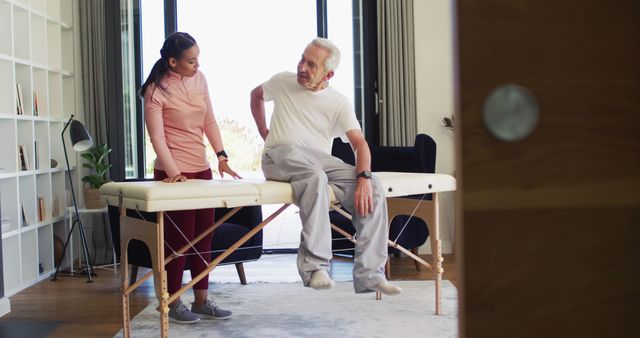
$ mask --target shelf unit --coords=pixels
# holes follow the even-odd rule
[[[8,297],[33,284],[48,277],[55,270],[54,259],[54,234],[65,240],[67,229],[65,214],[68,198],[68,185],[61,134],[68,117],[75,112],[74,43],[74,0],[0,0],[0,115],[0,197],[2,201],[2,217],[6,219],[2,232],[2,249],[4,281],[4,294]],[[18,84],[21,88],[23,114],[18,114]],[[23,170],[19,147],[23,149],[28,168]],[[75,155],[69,152],[70,166],[75,167]],[[66,144],[71,144],[66,134]],[[52,168],[52,160],[58,164]]]

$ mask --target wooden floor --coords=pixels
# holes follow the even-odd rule
[[[97,275],[92,283],[86,283],[86,277],[60,277],[55,281],[45,280],[11,297],[11,312],[0,319],[5,320],[59,320],[64,322],[49,337],[111,337],[121,329],[121,299],[119,274],[109,270],[96,269]],[[433,274],[428,270],[416,271],[413,261],[406,257],[391,259],[392,280],[424,280],[433,279]],[[130,306],[132,317],[143,309],[154,300],[153,283],[148,279],[130,298]],[[332,262],[332,277],[337,280],[350,280],[352,262],[339,259]],[[444,279],[450,280],[457,287],[456,266],[453,257],[445,255],[444,268]],[[245,264],[248,273],[252,264],[260,264],[260,261]],[[424,259],[430,262],[432,258],[425,254]]]

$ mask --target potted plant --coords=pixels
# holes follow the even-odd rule
[[[90,150],[80,155],[88,162],[83,163],[83,167],[89,169],[90,173],[82,178],[82,180],[85,184],[84,189],[84,195],[85,207],[88,209],[98,209],[106,207],[106,205],[100,198],[99,188],[108,181],[107,176],[108,170],[112,167],[108,162],[108,155],[112,150],[105,144],[98,144],[89,149]]]

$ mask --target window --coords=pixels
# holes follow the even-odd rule
[[[200,45],[200,69],[207,77],[212,103],[225,145],[226,150],[232,159],[233,168],[244,177],[261,176],[260,159],[263,143],[256,129],[249,107],[249,94],[252,89],[279,71],[294,71],[304,46],[316,33],[315,15],[316,4],[315,0],[286,0],[272,1],[250,0],[222,1],[198,0],[178,0],[177,5],[177,30],[191,33]],[[215,163],[213,151],[208,148],[212,163]],[[265,111],[270,112],[270,106]]]
[[[122,9],[120,13],[121,28],[120,35],[121,39],[122,85],[123,93],[122,98],[123,124],[125,137],[123,141],[124,148],[125,176],[128,178],[137,176],[135,171],[138,166],[138,156],[136,156],[136,142],[138,134],[136,116],[136,92],[137,84],[135,80],[135,44],[133,7],[135,3],[131,0],[121,0]]]
[[[351,103],[355,106],[354,98],[355,94],[354,51],[354,17],[352,9],[353,5],[351,1],[337,0],[327,0],[327,37],[339,47],[341,51],[341,61],[334,77],[331,81],[331,85],[350,99]]]
[[[165,39],[164,32],[164,0],[140,0],[141,4],[140,17],[141,46],[139,54],[141,58],[142,78],[138,81],[141,85],[149,74],[153,66],[160,56],[160,49]],[[139,159],[139,163],[144,163],[144,177],[153,178],[153,162],[155,158],[155,154],[148,135],[145,130],[144,134],[144,159]],[[145,128],[138,128],[139,132]]]
[[[327,36],[340,47],[342,54],[340,66],[330,84],[349,97],[360,116],[362,104],[360,85],[360,49],[359,10],[364,0],[238,0],[234,1],[210,0],[132,0],[138,7],[134,11],[134,30],[139,32],[136,44],[136,62],[135,89],[139,88],[157,59],[165,34],[174,29],[188,32],[196,38],[201,49],[200,68],[207,78],[214,111],[218,120],[227,152],[234,158],[234,169],[245,177],[261,176],[259,161],[263,143],[258,134],[249,107],[249,94],[252,89],[279,71],[294,71],[304,47],[315,36]],[[126,178],[151,177],[153,172],[154,151],[148,140],[143,121],[135,110],[133,104],[125,122],[125,138],[137,144],[130,147],[125,160]],[[215,164],[213,152],[209,147],[208,155]],[[138,98],[137,109],[142,109]],[[131,0],[121,0],[122,5]],[[132,94],[136,90],[126,89]],[[267,112],[272,111],[268,105]]]

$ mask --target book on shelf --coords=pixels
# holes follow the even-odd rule
[[[34,116],[38,116],[38,105],[37,94],[34,90],[33,95],[33,114]]]
[[[32,169],[30,164],[29,159],[27,148],[26,145],[23,149],[25,161],[26,170],[30,170]]]
[[[44,197],[38,197],[38,222],[42,222],[46,219],[45,212],[45,201]]]
[[[52,217],[56,217],[60,216],[60,210],[59,197],[56,195],[53,196],[52,205]]]
[[[16,84],[16,100],[17,114],[19,115],[23,115],[24,113],[23,97],[22,90],[22,85],[20,84]]]
[[[22,145],[18,145],[18,156],[19,168],[23,171],[29,170],[28,158],[25,147]]]
[[[25,227],[29,226],[30,224],[30,223],[25,210],[24,205],[21,205],[21,214],[22,226]]]
[[[34,141],[34,157],[35,155],[34,162],[34,169],[37,170],[39,169],[39,151],[38,142],[36,141]]]

